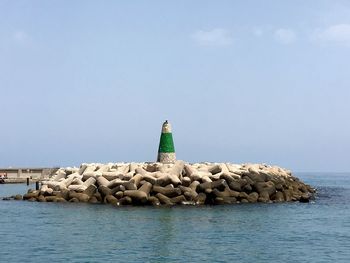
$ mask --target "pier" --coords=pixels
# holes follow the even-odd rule
[[[33,167],[11,167],[7,168],[0,168],[0,177],[2,178],[4,183],[25,183],[29,178],[29,182],[33,182],[45,180],[49,179],[49,178],[59,169],[55,167],[51,168]]]

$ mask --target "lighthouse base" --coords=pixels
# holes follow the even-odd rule
[[[158,153],[158,155],[157,162],[164,163],[175,163],[176,159],[176,154],[174,153]]]

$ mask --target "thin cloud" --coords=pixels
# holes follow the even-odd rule
[[[192,38],[198,44],[202,46],[228,46],[232,44],[233,43],[233,39],[229,31],[221,28],[215,28],[215,29],[207,31],[201,30],[198,31],[193,34],[192,33]]]
[[[21,31],[17,31],[13,33],[13,38],[15,41],[22,42],[26,41],[28,39],[28,35],[25,32]]]
[[[261,37],[264,33],[264,31],[260,28],[254,28],[253,31],[254,36],[257,37]]]
[[[274,36],[277,41],[282,44],[286,44],[284,45],[290,44],[296,41],[297,37],[296,38],[296,34],[293,30],[289,29],[279,28],[281,29],[277,29],[274,33]]]
[[[322,43],[333,43],[343,45],[350,46],[350,24],[336,24],[338,25],[333,25],[326,28],[322,30],[316,30],[315,34],[314,35],[314,40],[315,40]]]

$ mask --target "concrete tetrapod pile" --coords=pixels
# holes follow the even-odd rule
[[[220,204],[288,202],[292,201],[309,202],[316,190],[305,184],[292,175],[290,171],[276,166],[270,166],[263,164],[246,164],[240,165],[228,163],[198,163],[192,164],[177,160],[174,164],[150,163],[133,163],[83,164],[78,168],[60,168],[49,181],[44,181],[39,190],[30,190],[23,196],[24,200],[44,202],[76,202],[105,203],[115,205],[174,205],[179,204],[186,205]]]

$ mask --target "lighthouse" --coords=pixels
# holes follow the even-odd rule
[[[175,150],[173,140],[172,132],[170,123],[166,120],[163,124],[162,127],[159,145],[158,152],[157,162],[166,163],[174,163],[176,160]]]

